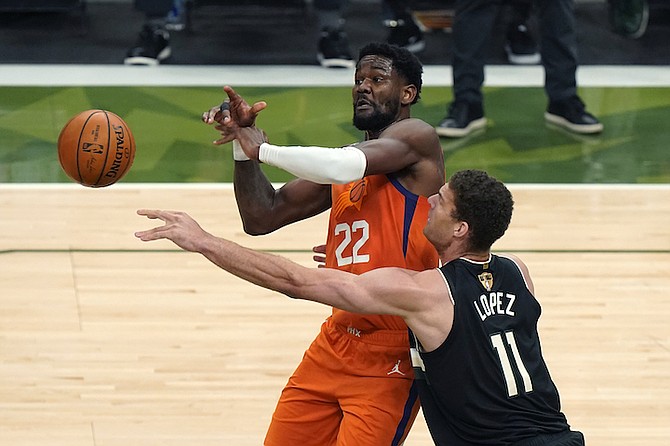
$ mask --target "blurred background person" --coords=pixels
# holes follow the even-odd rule
[[[452,35],[454,48],[452,65],[453,85],[453,100],[448,107],[447,116],[437,125],[436,130],[440,136],[458,138],[466,136],[476,130],[486,128],[487,122],[484,113],[482,87],[484,80],[484,69],[492,31],[499,12],[501,0],[455,0],[455,16]],[[577,64],[574,6],[574,0],[535,0],[540,28],[540,51],[545,73],[545,91],[549,102],[544,115],[546,121],[575,133],[584,134],[600,133],[604,127],[596,117],[586,111],[584,103],[577,94],[576,76]]]
[[[191,6],[190,0],[135,0],[135,9],[145,14],[145,21],[133,47],[128,50],[124,61],[125,65],[157,65],[171,56],[170,37],[169,30],[179,31],[184,29],[186,25],[186,9]]]

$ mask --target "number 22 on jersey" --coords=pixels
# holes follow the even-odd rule
[[[362,254],[364,245],[369,239],[369,226],[367,221],[363,220],[357,220],[350,225],[347,223],[340,223],[336,225],[334,231],[336,236],[343,236],[335,251],[336,258],[338,267],[357,263],[367,263],[370,259],[368,254]],[[347,248],[351,246],[351,254],[349,255]]]

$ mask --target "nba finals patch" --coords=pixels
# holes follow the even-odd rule
[[[482,272],[484,273],[478,275],[479,280],[482,285],[484,286],[487,291],[491,291],[491,290],[493,286],[493,277],[491,273],[489,272]]]

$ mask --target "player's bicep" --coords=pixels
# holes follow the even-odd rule
[[[420,155],[406,141],[390,138],[379,138],[379,139],[367,141],[356,145],[365,155],[367,163],[365,175],[386,174],[400,171],[416,163],[420,160]]]
[[[284,185],[280,188],[276,190],[273,205],[273,212],[275,220],[275,225],[279,227],[314,216],[330,208],[331,204],[331,198],[330,185],[324,185],[318,184],[302,179],[296,179]]]
[[[440,152],[439,140],[433,127],[422,121],[408,119],[396,123],[383,132],[378,139],[364,141],[355,145],[366,154],[367,163],[366,174],[381,174],[397,172],[415,165],[424,159],[432,159],[435,155],[436,148]]]
[[[420,311],[422,305],[420,297],[421,289],[417,280],[418,272],[399,268],[389,268],[376,269],[356,277],[351,286],[354,291],[351,295],[352,305],[359,306],[357,311],[372,314],[390,314],[404,317],[413,312]]]

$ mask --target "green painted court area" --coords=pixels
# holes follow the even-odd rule
[[[575,135],[546,125],[543,116],[547,101],[541,88],[485,88],[485,105],[489,126],[484,132],[455,140],[442,139],[447,173],[464,168],[485,169],[505,182],[516,183],[670,183],[670,88],[644,87],[581,88],[579,93],[589,108],[605,125],[605,132],[596,136]],[[221,87],[0,87],[0,183],[51,183],[70,182],[58,165],[56,142],[60,130],[70,117],[86,109],[102,108],[120,115],[132,129],[137,146],[135,163],[122,183],[169,182],[232,182],[233,164],[230,145],[213,146],[219,133],[199,120],[202,112],[223,100]],[[258,117],[258,125],[265,129],[274,144],[341,146],[362,139],[362,133],[353,127],[350,89],[346,87],[280,87],[264,88],[247,87],[236,89],[249,101],[266,100],[269,107]],[[446,105],[452,98],[449,87],[424,87],[421,102],[414,107],[413,115],[434,125],[444,116]],[[284,172],[265,166],[270,181],[283,182],[293,178]]]

